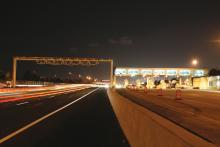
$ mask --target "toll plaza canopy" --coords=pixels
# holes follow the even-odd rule
[[[188,68],[139,68],[121,67],[117,67],[115,70],[115,76],[135,76],[139,75],[144,76],[180,76],[195,77],[199,77],[204,76],[208,74],[208,69],[204,69]]]

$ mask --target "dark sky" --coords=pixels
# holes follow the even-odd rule
[[[111,3],[94,1],[86,2],[77,2],[73,0],[68,2],[61,1],[41,2],[37,1],[33,2],[29,1],[23,2],[22,1],[1,3],[0,18],[0,69],[6,70],[10,69],[11,59],[13,55],[45,56],[62,56],[85,57],[113,58],[116,66],[130,66],[134,67],[138,66],[151,67],[188,67],[192,58],[198,58],[201,67],[220,67],[220,39],[220,0],[195,1],[191,0],[177,1],[156,1],[141,3],[128,1]]]

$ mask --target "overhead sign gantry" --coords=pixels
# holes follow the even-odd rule
[[[13,67],[12,82],[12,86],[15,87],[16,87],[17,63],[17,61],[34,61],[38,64],[58,65],[76,66],[78,65],[85,66],[93,66],[98,64],[101,62],[105,62],[110,63],[110,86],[113,86],[113,60],[111,59],[105,59],[87,58],[83,58],[65,57],[33,57],[15,56],[17,57],[13,57]]]

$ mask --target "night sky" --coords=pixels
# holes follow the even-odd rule
[[[33,2],[29,1],[24,2],[18,1],[1,3],[0,18],[0,70],[11,70],[11,59],[13,55],[32,56],[60,56],[83,57],[113,58],[116,66],[143,67],[189,67],[192,58],[198,58],[200,67],[220,67],[220,0],[192,1],[159,1],[140,3],[134,1],[130,2],[127,1],[114,3],[93,1],[80,3],[73,0],[68,2],[60,1],[59,2],[51,1],[50,3],[45,1],[41,3],[38,1]]]

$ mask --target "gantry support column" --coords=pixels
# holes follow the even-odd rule
[[[16,77],[17,63],[17,58],[15,57],[13,57],[13,63],[12,76],[12,87],[16,87]]]

